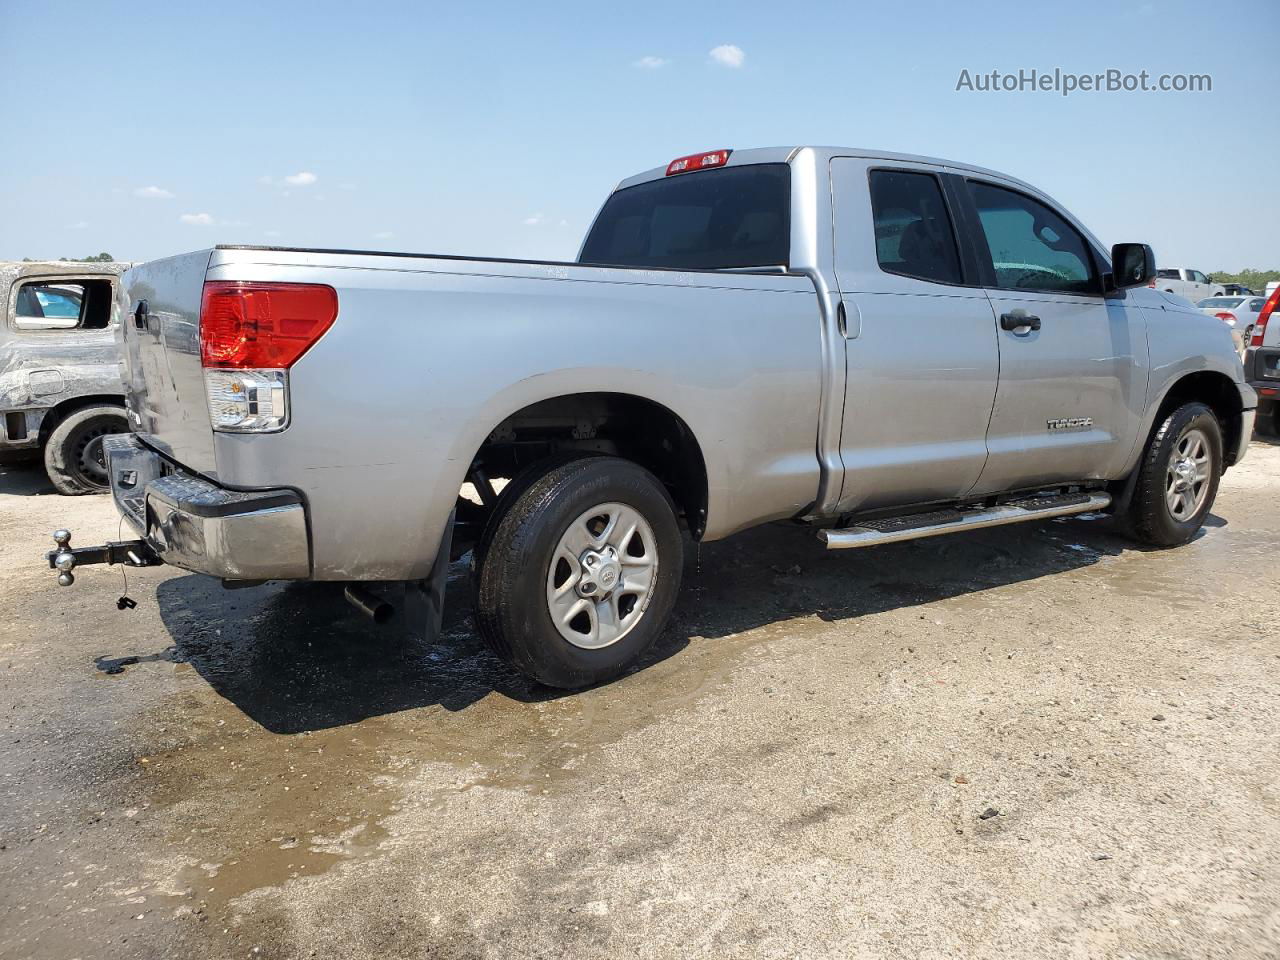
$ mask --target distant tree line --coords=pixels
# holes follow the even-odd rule
[[[1280,270],[1271,270],[1267,271],[1252,269],[1246,269],[1236,273],[1221,271],[1209,273],[1210,280],[1216,283],[1235,283],[1243,285],[1258,294],[1262,294],[1265,290],[1267,283],[1280,280]]]
[[[114,262],[114,259],[110,253],[102,252],[95,255],[73,258],[63,257],[59,258],[59,262]],[[23,257],[23,262],[38,262],[33,258]]]

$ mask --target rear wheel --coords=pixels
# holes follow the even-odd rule
[[[551,686],[572,689],[599,683],[619,675],[653,644],[667,621],[675,601],[683,568],[683,546],[672,503],[662,483],[637,464],[611,457],[589,457],[554,467],[505,504],[477,566],[475,610],[478,630],[491,649],[529,677]]]
[[[1204,404],[1188,403],[1171,412],[1150,440],[1139,468],[1140,474],[1130,510],[1131,529],[1138,540],[1157,546],[1174,546],[1188,542],[1201,527],[1214,502],[1222,470],[1223,446],[1220,424],[1212,411]]]
[[[47,473],[55,488],[64,495],[76,495],[105,492],[110,489],[102,440],[108,435],[130,432],[122,407],[103,405],[77,410],[67,416],[54,428],[45,445],[44,460]]]

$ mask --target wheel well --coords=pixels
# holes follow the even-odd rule
[[[1225,466],[1233,465],[1235,452],[1239,447],[1240,433],[1243,423],[1240,393],[1233,381],[1223,374],[1211,371],[1201,371],[1184,376],[1173,385],[1165,396],[1155,418],[1153,429],[1158,429],[1168,415],[1185,403],[1199,402],[1209,406],[1221,424],[1223,431]]]
[[[628,459],[650,470],[667,488],[693,537],[700,537],[706,525],[707,477],[703,453],[691,430],[679,416],[659,403],[629,394],[589,393],[560,396],[534,403],[509,416],[489,433],[467,470],[470,478],[478,469],[488,478],[513,477],[536,461],[567,453],[603,453]]]
[[[124,398],[119,395],[83,395],[64,400],[50,409],[41,422],[40,429],[40,445],[43,446],[51,433],[64,418],[78,410],[94,406],[106,405],[124,408],[125,404]]]

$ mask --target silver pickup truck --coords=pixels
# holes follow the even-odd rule
[[[1245,454],[1256,404],[1225,326],[1146,287],[1156,272],[1151,248],[1130,242],[1106,249],[1062,207],[1030,185],[993,171],[947,161],[858,149],[803,147],[704,152],[626,179],[608,196],[573,264],[355,251],[222,246],[143,265],[125,275],[121,305],[132,433],[106,443],[113,495],[138,540],[77,549],[62,530],[48,560],[67,584],[81,562],[169,563],[235,584],[272,579],[347,581],[352,601],[375,615],[385,609],[368,582],[409,582],[438,614],[447,563],[471,550],[478,630],[493,650],[529,676],[556,687],[576,688],[617,676],[655,640],[672,610],[681,578],[685,538],[712,540],[773,520],[807,523],[829,548],[861,547],[1021,521],[1111,509],[1142,542],[1170,547],[1192,539],[1212,505],[1222,472]]]

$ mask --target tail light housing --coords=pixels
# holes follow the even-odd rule
[[[1236,322],[1236,317],[1232,313],[1224,311],[1219,311],[1214,314],[1215,317],[1230,325],[1234,326]]]
[[[1253,334],[1249,346],[1254,347],[1262,347],[1268,322],[1272,314],[1280,304],[1280,288],[1276,288],[1268,298],[1253,327]]]
[[[204,284],[200,317],[200,350],[210,417],[214,431],[237,433],[270,433],[285,429],[289,422],[289,370],[336,321],[338,306],[336,291],[328,285],[231,281],[211,281]]]

